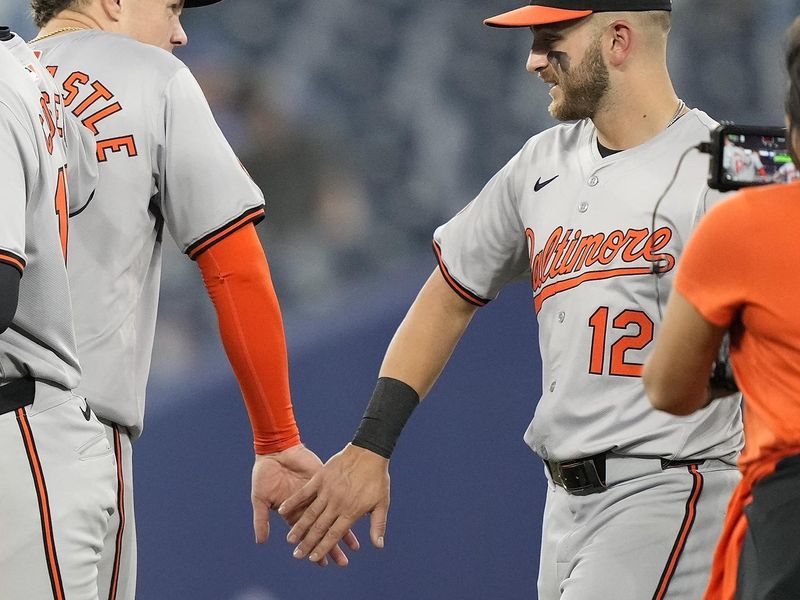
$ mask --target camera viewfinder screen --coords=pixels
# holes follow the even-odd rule
[[[786,138],[782,136],[765,136],[757,134],[729,133],[725,135],[722,161],[723,177],[727,182],[734,182],[738,185],[761,185],[771,183],[786,183],[798,180],[798,173],[786,146]]]

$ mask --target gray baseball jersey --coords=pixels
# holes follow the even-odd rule
[[[667,188],[685,151],[708,138],[715,122],[695,109],[643,145],[602,158],[591,120],[557,126],[532,138],[463,211],[435,232],[434,245],[444,277],[461,297],[480,306],[494,298],[505,284],[519,278],[530,279],[539,328],[543,392],[524,440],[546,460],[587,464],[579,459],[602,454],[602,493],[570,494],[550,476],[543,525],[538,585],[539,600],[658,600],[700,597],[708,580],[713,549],[721,530],[726,503],[739,478],[732,462],[743,441],[738,401],[720,401],[685,419],[652,410],[640,379],[642,366],[659,327],[677,260],[697,219],[713,200],[705,182],[709,160],[689,151],[673,185],[653,216],[659,198]],[[673,462],[685,459],[697,461],[687,465]]]
[[[161,265],[162,232],[165,224],[183,252],[192,257],[228,233],[263,216],[263,196],[242,167],[215,122],[203,94],[187,67],[166,51],[115,34],[92,30],[54,36],[34,44],[63,92],[65,109],[74,115],[95,135],[100,175],[97,191],[88,207],[72,218],[69,269],[79,352],[84,374],[79,390],[103,418],[128,428],[134,438],[141,434],[147,381],[154,334]]]
[[[468,301],[481,305],[494,298],[506,283],[529,276],[539,328],[543,393],[524,439],[544,459],[562,461],[612,450],[620,454],[687,459],[734,456],[742,444],[738,402],[716,402],[689,418],[678,418],[652,409],[640,381],[641,369],[658,329],[677,261],[698,215],[703,213],[711,197],[705,183],[708,161],[695,150],[687,155],[673,187],[660,206],[653,225],[655,203],[670,181],[683,151],[708,139],[715,122],[699,110],[693,110],[659,135],[640,146],[603,158],[598,151],[596,129],[590,120],[556,126],[532,138],[463,211],[435,231],[435,246],[443,273],[454,289]],[[655,262],[660,272],[652,273]]]
[[[0,43],[0,177],[3,187],[0,227],[0,261],[18,268],[21,273],[18,307],[11,326],[0,335],[0,367],[2,376],[0,422],[0,505],[4,506],[0,519],[0,599],[41,598],[96,600],[98,555],[113,507],[114,466],[104,428],[81,398],[67,390],[78,384],[79,376],[65,263],[67,242],[68,210],[81,207],[70,203],[68,181],[87,199],[93,186],[91,170],[68,177],[68,158],[93,149],[81,147],[80,133],[66,121],[54,83],[19,37]],[[20,392],[29,377],[36,380],[26,392]]]
[[[51,117],[47,117],[43,114],[40,120],[43,128],[54,129],[63,140],[67,159],[66,179],[69,196],[69,216],[77,214],[92,200],[96,188],[98,177],[98,166],[96,158],[96,147],[93,134],[69,113],[63,110],[63,99],[50,74],[43,66],[39,60],[41,53],[32,50],[20,37],[16,36],[4,44],[31,75],[32,79],[38,84],[44,102],[54,108]],[[60,214],[59,219],[65,218]]]
[[[71,304],[64,261],[67,247],[69,200],[65,138],[70,132],[52,82],[21,39],[16,37],[3,43],[2,66],[4,75],[0,85],[0,108],[5,114],[2,122],[4,143],[0,149],[4,156],[0,178],[4,185],[3,218],[0,222],[0,260],[18,268],[23,274],[20,284],[19,304],[12,324],[0,337],[0,370],[4,379],[29,376],[71,389],[77,385],[80,377],[71,313]],[[76,188],[88,198],[87,189],[93,187],[92,181],[74,177]],[[31,129],[31,122],[38,125],[35,138]],[[68,141],[79,149],[81,139]],[[25,204],[19,202],[20,196],[28,199]]]

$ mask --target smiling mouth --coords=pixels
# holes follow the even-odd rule
[[[558,82],[553,80],[549,80],[542,78],[542,81],[548,85],[551,89],[559,84],[558,83]]]

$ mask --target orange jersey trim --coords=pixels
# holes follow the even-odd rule
[[[607,270],[587,272],[575,277],[562,280],[544,287],[535,295],[534,302],[536,313],[540,312],[543,302],[547,299],[561,292],[572,289],[586,282],[608,279],[615,277],[652,274],[652,267],[630,267],[628,268],[619,268]]]
[[[17,255],[7,251],[0,251],[0,262],[10,265],[17,269],[22,275],[26,265],[26,261]]]
[[[22,437],[34,482],[38,501],[45,555],[54,600],[65,600],[65,594],[59,565],[54,537],[52,518],[44,475],[30,424],[24,408],[20,408],[16,410],[17,421]]]
[[[442,274],[449,286],[463,299],[469,303],[479,307],[482,307],[489,303],[490,300],[482,298],[461,285],[449,272],[442,258],[441,248],[437,242],[433,240],[433,249],[436,256],[439,267]]]
[[[268,454],[284,450],[300,444],[300,435],[295,421],[290,392],[286,344],[280,307],[272,283],[268,263],[254,226],[245,223],[246,227],[241,227],[219,240],[202,252],[197,260],[209,295],[216,309],[222,341],[227,355],[240,386],[253,431],[256,454]],[[249,218],[256,218],[258,214],[251,214]]]
[[[199,255],[215,244],[239,229],[252,222],[255,223],[263,219],[265,214],[265,210],[263,206],[250,209],[235,219],[203,237],[188,247],[186,253],[192,260],[196,260]]]
[[[687,467],[693,478],[693,486],[686,504],[684,519],[663,572],[656,590],[653,596],[653,600],[663,600],[666,596],[671,580],[675,573],[682,553],[696,518],[698,501],[701,495],[704,483],[703,477],[696,464]]]
[[[117,472],[117,509],[119,517],[119,525],[115,540],[115,551],[108,600],[115,600],[117,595],[123,546],[123,537],[125,526],[125,487],[120,433],[117,425],[113,425],[114,443],[115,460]]]

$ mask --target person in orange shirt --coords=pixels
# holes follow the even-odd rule
[[[800,246],[797,242],[797,224],[800,220],[800,182],[748,189],[717,205],[700,223],[683,254],[660,334],[643,374],[645,387],[654,407],[678,415],[689,415],[709,403],[708,377],[725,333],[730,332],[730,354],[734,375],[744,397],[745,446],[739,464],[743,477],[730,502],[723,532],[717,548],[705,600],[784,600],[800,598],[800,457],[800,277],[796,266],[800,263]],[[796,165],[800,139],[800,17],[788,31],[786,58],[790,81],[786,105],[789,145]]]

